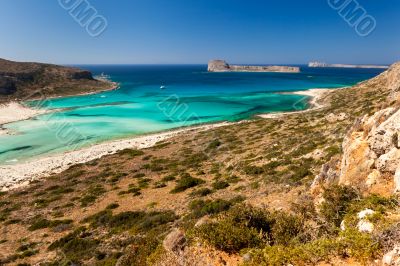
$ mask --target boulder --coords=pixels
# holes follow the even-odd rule
[[[383,256],[382,263],[384,265],[396,266],[400,266],[400,246],[396,246],[394,249]]]
[[[164,249],[175,254],[179,254],[184,248],[186,244],[186,240],[185,235],[182,231],[178,229],[175,229],[167,235],[163,242],[163,245]]]
[[[366,184],[369,188],[370,187],[374,185],[379,181],[381,177],[381,173],[377,170],[375,169],[368,175],[367,179]]]
[[[366,209],[358,213],[357,216],[360,220],[357,225],[358,230],[361,232],[372,233],[374,229],[374,225],[370,222],[367,220],[368,216],[375,214],[375,211],[374,211],[370,209]]]
[[[332,113],[330,113],[330,114],[326,116],[326,120],[331,123],[337,122],[338,121],[342,121],[346,119],[347,117],[346,113],[341,113],[337,115],[336,115]]]
[[[395,174],[397,168],[400,163],[400,150],[396,148],[392,148],[389,152],[380,156],[376,161],[375,165],[377,170],[381,172],[388,172],[392,174]]]

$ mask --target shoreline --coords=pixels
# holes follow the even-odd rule
[[[184,133],[190,133],[206,131],[210,129],[217,128],[229,125],[246,122],[245,120],[238,122],[223,122],[189,127],[158,133],[119,140],[115,140],[98,144],[73,151],[69,151],[59,154],[49,156],[30,161],[8,165],[0,165],[0,175],[2,178],[0,181],[0,191],[5,191],[15,189],[27,185],[31,182],[40,178],[44,178],[54,174],[60,173],[65,170],[74,165],[88,162],[102,157],[106,155],[114,154],[125,149],[144,149],[152,147],[158,143],[172,138]]]
[[[57,112],[57,110],[43,110],[39,109],[40,106],[33,107],[29,107],[24,104],[24,102],[19,101],[8,101],[10,102],[0,103],[0,136],[4,135],[8,135],[13,134],[8,129],[4,128],[5,125],[16,122],[21,121],[28,120],[37,116],[53,112]],[[44,100],[61,98],[66,97],[70,97],[90,95],[116,90],[120,88],[120,83],[107,80],[99,80],[108,83],[112,86],[108,89],[90,92],[73,95],[57,96],[48,97]],[[40,98],[35,98],[28,101],[34,101],[41,100]]]
[[[9,130],[3,127],[5,125],[15,122],[27,120],[40,115],[48,113],[48,110],[41,110],[28,107],[20,103],[12,101],[4,104],[0,104],[0,135],[6,135],[11,134]]]
[[[114,154],[121,150],[129,148],[134,149],[142,149],[149,148],[157,144],[158,142],[170,139],[184,133],[191,133],[205,131],[215,128],[247,122],[243,120],[238,122],[219,122],[175,129],[170,130],[157,133],[117,140],[108,141],[73,151],[67,151],[62,153],[36,159],[33,161],[27,161],[19,163],[7,165],[0,165],[0,175],[2,178],[0,181],[0,191],[4,191],[18,188],[27,185],[31,182],[40,178],[44,178],[61,172],[76,164],[85,163],[102,157],[106,155]],[[325,107],[319,101],[323,95],[334,89],[312,89],[304,91],[289,92],[289,94],[297,94],[312,97],[309,101],[310,108],[300,111],[262,114],[254,116],[266,119],[275,118],[290,114],[307,112]],[[39,110],[26,107],[19,103],[15,103],[10,107],[14,107],[34,110],[29,117],[17,121],[29,119],[38,115]],[[0,132],[3,125],[0,119]]]
[[[326,89],[320,88],[310,89],[302,91],[298,91],[281,93],[282,94],[289,94],[300,95],[308,97],[310,97],[309,102],[310,107],[304,110],[297,111],[281,112],[262,114],[256,116],[262,118],[266,119],[279,118],[285,116],[285,115],[296,114],[304,113],[320,109],[326,106],[326,104],[324,104],[320,103],[321,98],[325,95],[333,91],[334,90],[341,89],[345,89],[349,87],[342,87],[344,88]]]

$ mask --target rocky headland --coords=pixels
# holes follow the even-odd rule
[[[208,71],[211,72],[270,72],[293,73],[297,73],[301,72],[299,67],[285,66],[262,66],[240,65],[231,65],[226,62],[227,61],[221,60],[211,60],[208,64]]]
[[[17,62],[0,59],[0,102],[18,101],[22,101],[39,98],[75,95],[85,93],[91,93],[116,88],[117,84],[107,81],[94,79],[91,72],[77,68],[61,66],[49,64],[21,62]]]

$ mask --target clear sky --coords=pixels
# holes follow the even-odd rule
[[[388,64],[400,60],[400,0],[358,0],[368,13],[377,20],[376,30],[367,37],[360,37],[328,4],[327,0],[88,0],[107,21],[108,26],[104,33],[98,37],[91,37],[59,4],[58,0],[0,0],[0,57],[20,61],[35,61],[65,64],[148,64],[205,63],[210,59],[221,58],[233,63],[300,64],[313,60],[325,61],[331,63],[365,63]]]

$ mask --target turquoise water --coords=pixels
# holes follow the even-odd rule
[[[312,88],[335,88],[352,85],[360,81],[368,79],[379,74],[382,70],[360,69],[312,69],[302,66],[302,73],[295,74],[273,73],[206,73],[206,66],[104,66],[80,66],[98,74],[103,72],[122,85],[119,90],[84,96],[60,98],[43,101],[28,102],[32,107],[51,110],[62,109],[60,111],[39,116],[33,119],[9,124],[4,127],[17,134],[10,136],[0,136],[0,164],[10,164],[46,155],[72,150],[108,140],[123,138],[166,130],[184,126],[221,121],[235,121],[248,118],[261,113],[301,110],[307,108],[308,98],[304,96],[278,93],[304,90]],[[159,88],[165,85],[165,89]]]

